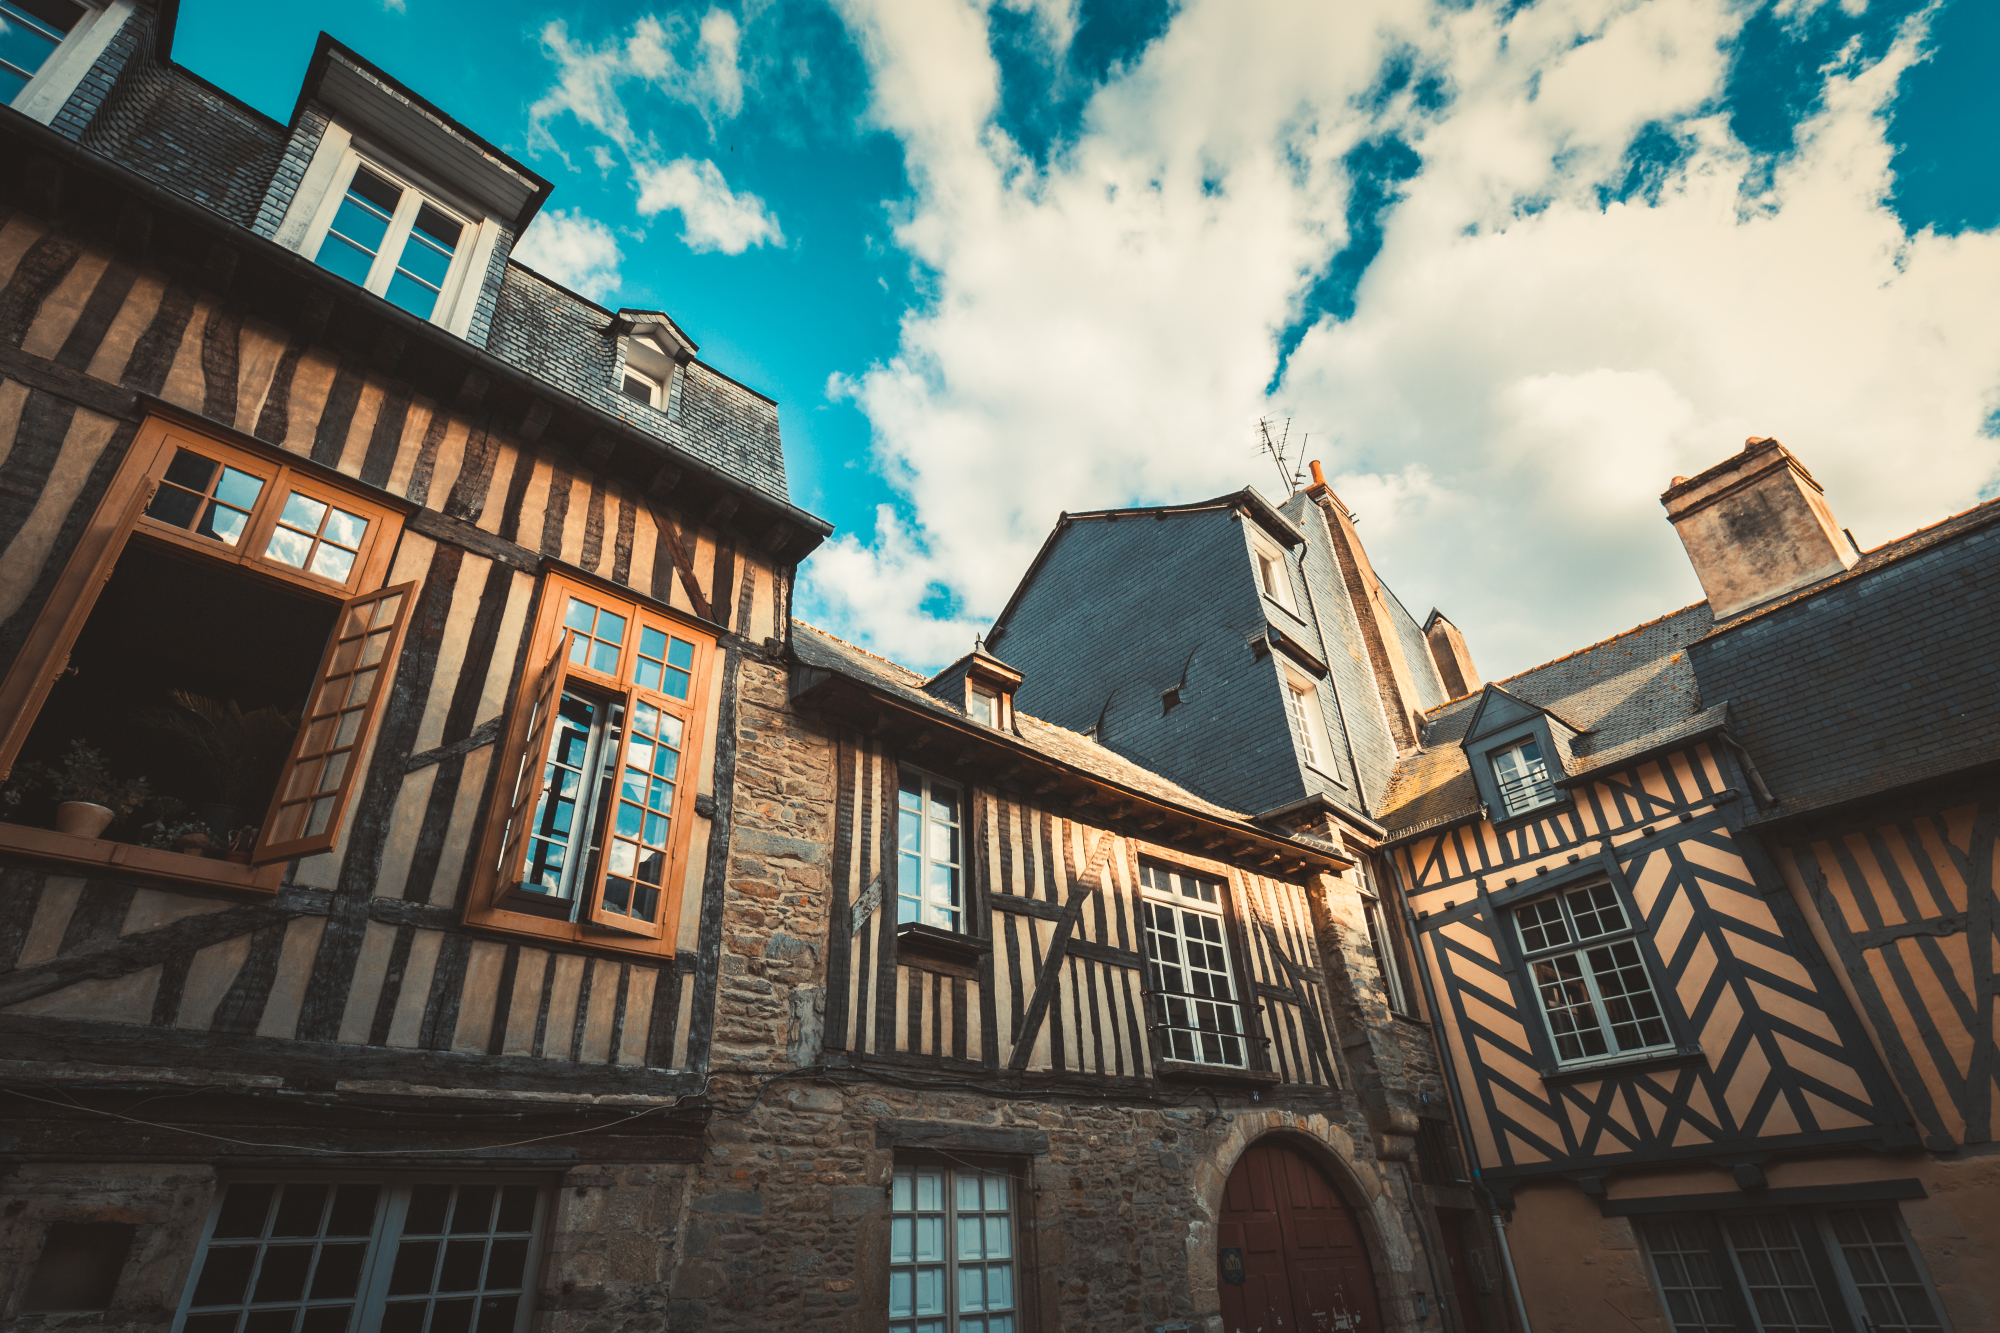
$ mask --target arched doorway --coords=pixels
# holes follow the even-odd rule
[[[1218,1232],[1219,1290],[1225,1333],[1380,1333],[1383,1328],[1367,1252],[1357,1220],[1323,1173],[1308,1158],[1279,1141],[1263,1141],[1245,1149],[1228,1178]]]

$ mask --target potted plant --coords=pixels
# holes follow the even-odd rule
[[[243,864],[249,863],[260,834],[260,825],[247,825],[231,831],[224,837],[222,859]]]
[[[154,803],[157,818],[142,827],[147,846],[174,851],[199,857],[207,855],[213,843],[213,837],[207,826],[200,820],[187,815],[185,805],[173,797],[160,797]]]
[[[173,707],[150,710],[141,716],[141,725],[176,737],[200,784],[200,798],[193,803],[197,817],[216,837],[239,827],[240,814],[261,806],[268,798],[299,725],[299,719],[271,705],[247,711],[235,700],[219,701],[185,691],[172,692]]]
[[[146,802],[150,794],[146,778],[122,779],[114,776],[99,750],[76,738],[58,763],[24,765],[28,783],[46,792],[56,803],[54,828],[59,832],[87,838],[98,838],[115,819],[124,817]]]

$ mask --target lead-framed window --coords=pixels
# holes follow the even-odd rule
[[[1513,909],[1511,915],[1536,998],[1559,1065],[1579,1065],[1673,1051],[1675,1043],[1657,983],[1636,934],[1628,906],[1609,882],[1602,881],[1540,897]]]
[[[1807,1209],[1738,1211],[1635,1218],[1671,1333],[1822,1333],[1859,1328],[1874,1333],[1948,1333],[1950,1325],[1899,1209],[1889,1203]]]
[[[223,1185],[211,1210],[173,1326],[173,1333],[520,1333],[528,1327],[548,1205],[547,1191],[532,1182],[402,1176],[391,1179],[238,1179]]]
[[[898,1159],[891,1177],[888,1333],[1023,1333],[1019,1232],[1020,1183],[1008,1164],[926,1157]]]
[[[1155,1051],[1160,1058],[1239,1069],[1247,1065],[1249,1045],[1229,948],[1225,907],[1226,883],[1216,878],[1150,860],[1140,862],[1140,910],[1147,968],[1147,984],[1157,1007]]]
[[[229,810],[234,828],[207,830],[212,837],[236,834],[256,865],[332,850],[362,773],[361,761],[388,688],[417,593],[412,583],[384,587],[407,507],[275,448],[233,437],[225,440],[167,414],[145,420],[0,687],[0,777],[20,759],[59,763],[71,743],[89,745],[119,776],[131,775],[144,746],[115,720],[154,705],[253,713],[265,707],[294,722],[291,745],[262,759],[254,781],[189,796],[184,807]],[[274,890],[277,875],[142,845],[0,825],[0,842],[35,841],[34,851],[60,859],[110,863],[175,879]],[[134,830],[114,825],[113,838],[135,836]]]
[[[478,878],[466,912],[474,923],[652,953],[672,951],[687,871],[714,635],[683,614],[577,572],[552,570],[544,575],[528,662],[510,719],[480,850]]]

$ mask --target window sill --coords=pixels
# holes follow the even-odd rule
[[[597,928],[586,922],[572,921],[567,915],[551,916],[504,904],[488,906],[468,905],[462,918],[466,926],[516,937],[534,937],[573,944],[621,956],[674,957],[674,947],[668,938]]]
[[[980,961],[991,952],[991,941],[916,923],[903,923],[896,928],[897,962],[911,967],[967,979],[978,979]]]
[[[280,863],[262,867],[201,857],[175,851],[124,844],[21,825],[0,823],[0,852],[13,852],[39,860],[99,872],[110,870],[142,878],[210,888],[224,888],[271,894],[280,889],[284,867]]]
[[[1275,1086],[1283,1081],[1282,1075],[1276,1071],[1206,1064],[1169,1059],[1155,1060],[1154,1069],[1155,1076],[1164,1081],[1257,1087]]]
[[[1699,1064],[1705,1061],[1704,1053],[1698,1048],[1639,1055],[1628,1058],[1608,1059],[1595,1063],[1540,1070],[1540,1076],[1545,1084],[1562,1084]]]
[[[1543,819],[1560,810],[1575,806],[1574,793],[1566,789],[1554,799],[1515,813],[1501,813],[1489,815],[1490,826],[1497,832],[1507,831],[1524,824]]]

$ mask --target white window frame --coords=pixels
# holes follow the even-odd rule
[[[1222,1068],[1252,1068],[1250,1016],[1239,978],[1225,898],[1229,890],[1226,880],[1150,859],[1140,861],[1141,941],[1146,964],[1145,986],[1159,1005],[1160,1020],[1155,1023],[1157,1057]],[[1218,928],[1219,943],[1223,961],[1222,976],[1231,993],[1226,998],[1166,989],[1153,938],[1158,933],[1142,904],[1150,902],[1215,921]],[[1171,1023],[1174,1003],[1184,1004],[1193,1018],[1202,1005],[1233,1010],[1235,1031]],[[1217,1056],[1211,1058],[1199,1037],[1206,1032],[1216,1036]],[[1175,1050],[1173,1033],[1188,1032],[1187,1055]],[[1184,955],[1187,936],[1181,923],[1177,923],[1173,934]],[[1230,1059],[1224,1037],[1236,1042],[1236,1058]],[[1184,956],[1175,966],[1184,971],[1190,967]],[[1213,975],[1213,967],[1198,969]]]
[[[628,401],[637,402],[658,409],[664,409],[665,386],[652,377],[627,365],[622,370],[620,383],[618,387],[620,395]],[[642,400],[635,397],[625,390],[624,379],[636,379],[649,389],[648,397]]]
[[[897,900],[894,908],[897,925],[915,924],[959,934],[970,934],[971,911],[968,901],[968,793],[965,784],[943,780],[921,769],[902,764],[898,776],[898,857]],[[958,814],[955,825],[933,820],[931,810],[933,789],[942,787],[954,791]],[[946,867],[956,874],[957,904],[933,898],[931,869],[935,866]],[[933,856],[931,832],[934,824],[953,830],[957,839],[957,861],[947,861]],[[901,829],[904,816],[914,814],[918,823],[918,849],[913,853],[902,847]],[[913,812],[902,810],[901,792],[903,784],[913,779],[919,783],[920,810]],[[920,879],[913,894],[904,883],[905,859],[915,855]],[[904,922],[900,909],[904,898],[915,898],[919,910],[915,922]],[[954,919],[953,924],[942,925],[926,918],[932,910],[948,911]]]
[[[1295,616],[1298,614],[1290,574],[1289,562],[1285,555],[1276,548],[1253,536],[1251,542],[1253,565],[1257,577],[1260,595]]]
[[[86,4],[84,14],[12,102],[13,109],[43,124],[51,124],[109,44],[135,10],[132,0],[115,0],[103,7]]]
[[[1566,1070],[1643,1059],[1678,1051],[1674,1024],[1667,1007],[1667,989],[1640,944],[1630,902],[1606,879],[1571,885],[1510,906],[1506,912],[1523,958],[1527,981],[1557,1064]],[[1660,1041],[1632,1047],[1620,1046],[1600,980],[1600,969],[1590,955],[1601,950],[1613,950],[1626,944],[1638,958],[1635,965],[1642,969],[1655,1012],[1649,1021],[1657,1021],[1664,1033]],[[1583,998],[1608,1049],[1603,1052],[1565,1057],[1556,1027],[1544,989],[1545,974],[1552,984],[1581,983]],[[1537,946],[1528,935],[1529,925],[1523,913],[1554,902],[1567,938],[1560,943]],[[1585,936],[1580,930],[1573,896],[1591,893],[1593,914],[1615,909],[1620,924]],[[1563,960],[1576,960],[1576,976],[1567,978],[1559,972],[1543,974],[1541,967],[1558,968]]]
[[[1309,767],[1321,773],[1328,773],[1330,762],[1330,745],[1325,726],[1324,711],[1317,683],[1287,667],[1280,667],[1281,682],[1286,692],[1285,701],[1287,719],[1299,757]]]
[[[532,1323],[553,1211],[552,1191],[547,1182],[511,1174],[503,1176],[404,1172],[364,1176],[302,1172],[234,1174],[219,1183],[201,1232],[171,1327],[174,1333],[182,1333],[191,1316],[204,1312],[192,1307],[230,1188],[237,1185],[310,1186],[375,1185],[379,1190],[374,1220],[352,1302],[354,1328],[374,1328],[379,1326],[405,1228],[413,1188],[422,1185],[517,1187],[535,1188],[536,1197],[512,1333],[525,1333]],[[266,1237],[248,1242],[265,1252],[291,1238]],[[298,1301],[277,1302],[278,1308],[288,1305],[310,1306],[310,1287]],[[294,1244],[322,1244],[328,1239],[351,1239],[318,1237],[295,1239]],[[255,1298],[254,1272],[246,1281],[245,1298]],[[247,1307],[213,1306],[218,1311]],[[234,1237],[223,1240],[222,1247],[231,1247]]]
[[[315,261],[356,172],[363,164],[405,190],[363,288],[380,297],[386,292],[422,204],[427,202],[464,224],[464,230],[429,321],[463,338],[468,332],[478,304],[478,295],[500,236],[500,224],[399,164],[393,158],[359,142],[342,125],[329,123],[273,239]]]
[[[1488,752],[1487,759],[1495,787],[1504,805],[1503,818],[1511,818],[1557,802],[1562,797],[1553,781],[1546,757],[1540,754],[1542,743],[1539,737],[1529,736],[1504,747]],[[1508,792],[1508,784],[1523,779],[1509,779],[1502,774],[1500,763],[1504,756],[1519,755],[1524,778],[1533,784],[1518,793]],[[1537,757],[1532,760],[1520,753],[1530,746],[1537,748]],[[1522,798],[1517,803],[1516,794]]]
[[[1010,1163],[953,1157],[948,1161],[927,1155],[900,1157],[893,1166],[890,1193],[891,1224],[886,1326],[893,1333],[929,1328],[957,1333],[1001,1327],[1025,1333],[1024,1257],[1021,1252],[1023,1180]],[[991,1274],[1000,1268],[1008,1270],[1009,1298],[1006,1308],[994,1309],[982,1298],[980,1310],[959,1311],[966,1272],[978,1268],[983,1295],[991,1290]],[[942,1309],[919,1314],[916,1303],[920,1272],[937,1269]],[[917,1176],[935,1173],[941,1177],[941,1209],[919,1209]],[[960,1178],[977,1174],[980,1206],[976,1213],[961,1214]],[[919,1258],[920,1232],[932,1218],[937,1218],[940,1244],[935,1254]],[[961,1234],[962,1224],[976,1219],[982,1254],[969,1258]],[[999,1177],[1006,1186],[1005,1210],[988,1208],[990,1177]],[[1004,1216],[1005,1256],[992,1255],[995,1232],[991,1221]],[[898,1300],[908,1295],[908,1311],[898,1311]]]

